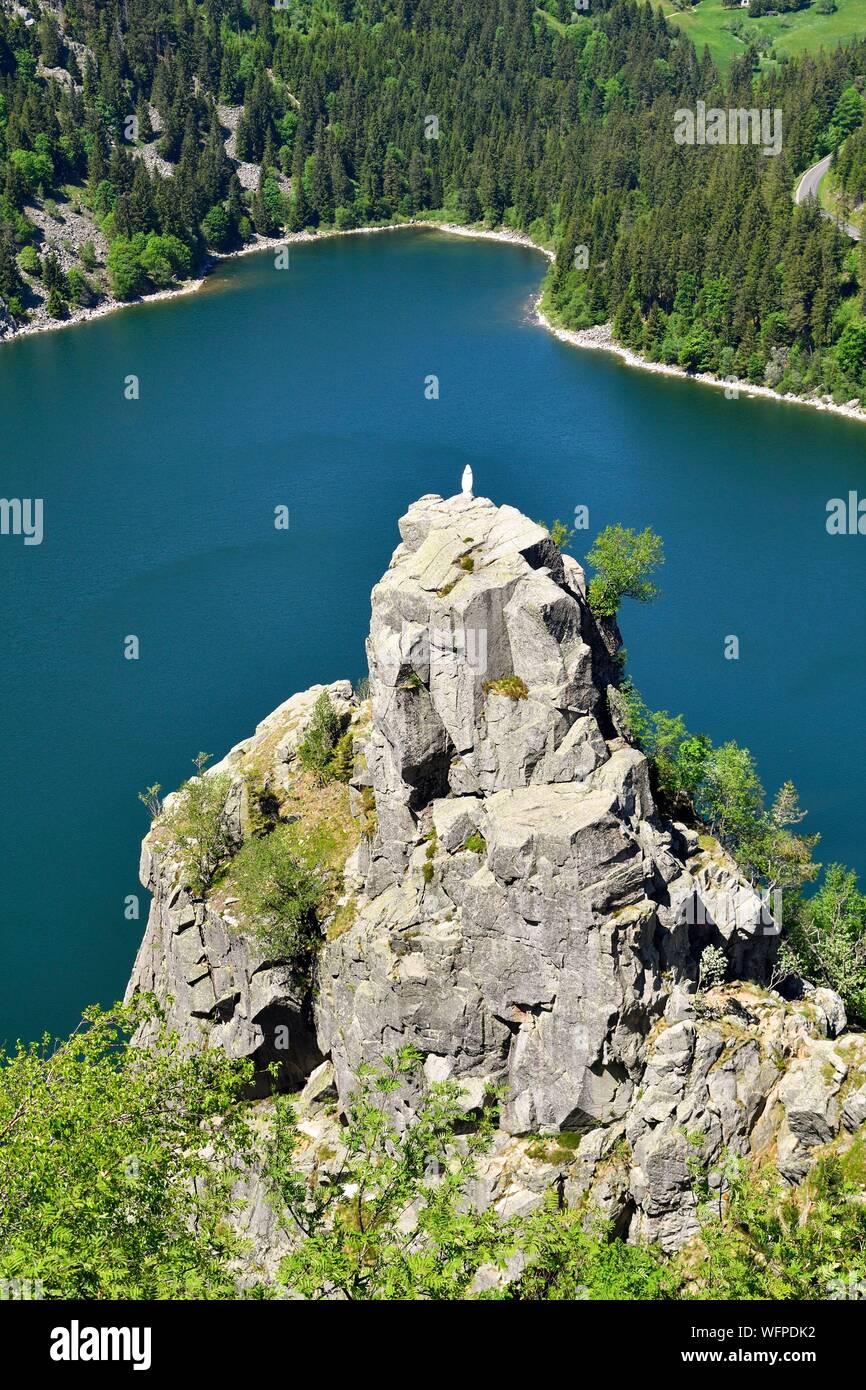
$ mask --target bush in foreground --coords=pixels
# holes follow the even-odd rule
[[[232,1203],[226,1163],[241,1162],[249,1151],[249,1135],[239,1100],[251,1066],[230,1060],[220,1051],[180,1052],[176,1040],[161,1024],[155,1002],[141,997],[133,1005],[105,1012],[93,1006],[69,1040],[19,1046],[13,1054],[0,1054],[0,1278],[40,1281],[47,1298],[88,1299],[233,1298],[229,1261],[241,1249],[226,1220]],[[131,1048],[128,1038],[145,1021],[157,1026],[153,1048]]]
[[[799,1189],[784,1186],[771,1166],[753,1169],[723,1152],[710,1174],[695,1161],[692,1183],[701,1234],[675,1257],[648,1245],[628,1246],[579,1207],[565,1210],[554,1182],[537,1211],[509,1220],[475,1209],[469,1197],[494,1131],[496,1097],[467,1117],[455,1081],[424,1086],[420,1055],[407,1047],[377,1069],[363,1068],[340,1135],[341,1157],[312,1176],[296,1160],[300,1136],[290,1099],[277,1097],[264,1158],[272,1203],[293,1244],[276,1284],[260,1283],[248,1295],[267,1298],[286,1290],[305,1298],[344,1297],[353,1301],[494,1299],[516,1301],[857,1298],[866,1286],[866,1139],[855,1136],[847,1153],[826,1153]],[[252,1068],[215,1051],[188,1054],[162,1025],[155,1001],[140,997],[131,1006],[90,1010],[68,1041],[27,1046],[0,1057],[0,1280],[38,1281],[49,1299],[231,1299],[244,1296],[235,1281],[249,1250],[232,1230],[241,1206],[235,1181],[257,1152],[242,1099]],[[402,1130],[393,1120],[387,1102],[408,1084],[423,1089],[414,1116]],[[130,1035],[144,1021],[157,1029],[149,1049],[131,1047]]]

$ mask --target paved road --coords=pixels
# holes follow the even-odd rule
[[[796,188],[794,197],[797,204],[803,203],[808,197],[813,196],[818,200],[820,184],[831,164],[832,155],[827,155],[817,162],[803,173]],[[859,229],[849,223],[835,219],[839,228],[856,241],[861,241],[861,233]],[[826,211],[824,215],[831,216]]]

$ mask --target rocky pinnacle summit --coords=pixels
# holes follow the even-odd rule
[[[253,1058],[263,1079],[272,1062],[311,1108],[309,1162],[325,1164],[360,1065],[379,1062],[409,1042],[422,1052],[427,1080],[453,1078],[462,1086],[467,1114],[501,1094],[499,1129],[477,1200],[511,1210],[538,1202],[555,1178],[569,1202],[584,1198],[632,1239],[652,1238],[672,1250],[696,1231],[689,1167],[695,1143],[707,1165],[726,1148],[743,1155],[772,1150],[790,1182],[805,1175],[814,1148],[840,1131],[847,1106],[866,1105],[866,1047],[848,1034],[839,997],[807,986],[802,1003],[787,1004],[767,987],[777,939],[763,903],[713,837],[665,819],[653,800],[649,766],[618,714],[616,632],[601,628],[587,605],[583,569],[555,546],[548,531],[515,509],[472,494],[451,497],[423,496],[400,519],[400,542],[373,593],[368,643],[369,695],[360,699],[345,680],[291,697],[208,774],[231,777],[224,817],[236,852],[249,834],[248,779],[253,768],[296,821],[324,794],[305,783],[296,754],[323,688],[354,741],[341,898],[324,924],[311,982],[256,943],[229,890],[193,897],[156,826],[144,843],[141,873],[154,901],[129,990],[151,990],[167,1002],[171,1021],[187,1042]],[[700,956],[710,944],[724,951],[733,985],[700,993]],[[554,1162],[539,1154],[537,1137],[568,1132],[576,1142]],[[420,1083],[410,1082],[390,1099],[399,1117],[410,1119]],[[316,1099],[330,1089],[338,1114],[316,1116]]]
[[[772,941],[762,931],[761,903],[736,879],[732,864],[695,853],[696,836],[657,817],[645,756],[615,732],[607,695],[612,674],[609,653],[585,600],[584,575],[577,562],[557,550],[545,528],[488,499],[429,496],[414,504],[400,523],[402,541],[373,595],[368,655],[373,722],[361,748],[360,784],[372,787],[377,815],[376,833],[362,840],[348,873],[357,877],[360,907],[355,925],[323,955],[317,1011],[320,1034],[344,1090],[357,1066],[402,1041],[414,1041],[426,1052],[430,1073],[504,1085],[503,1126],[512,1133],[592,1127],[622,1119],[632,1106],[643,1067],[645,1039],[666,1008],[673,984],[693,977],[701,946],[692,940],[683,907],[700,895],[714,924],[705,939],[723,943],[738,971],[761,978]],[[713,913],[713,899],[728,894],[732,884],[742,890],[737,921]]]

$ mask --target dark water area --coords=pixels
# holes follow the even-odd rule
[[[529,321],[528,308],[544,269],[540,256],[524,249],[415,231],[294,246],[286,272],[267,253],[225,264],[196,295],[130,309],[79,327],[13,342],[0,350],[0,496],[44,499],[44,541],[37,547],[0,535],[0,783],[3,789],[0,835],[0,1040],[70,1028],[87,1002],[109,1002],[122,993],[148,908],[137,880],[138,846],[148,821],[136,794],[151,782],[177,787],[201,748],[220,756],[288,695],[315,682],[362,675],[371,590],[398,540],[396,518],[423,492],[455,493],[467,461],[478,492],[549,522],[588,505],[590,525],[573,546],[580,559],[598,529],[612,522],[656,528],[667,545],[662,598],[648,608],[626,603],[621,616],[633,675],[650,705],[683,712],[690,727],[747,744],[770,791],[792,776],[810,813],[803,827],[822,832],[819,858],[866,869],[863,836],[866,537],[827,535],[827,499],[866,492],[866,427],[855,422],[635,371],[608,354],[574,350]],[[126,920],[125,900],[138,894],[142,919]],[[273,527],[277,506],[290,508],[289,531]],[[425,377],[439,376],[439,400],[425,399]],[[728,635],[739,637],[739,661],[723,657]],[[124,659],[126,637],[139,638],[139,660]],[[139,377],[139,400],[123,396],[127,376]]]

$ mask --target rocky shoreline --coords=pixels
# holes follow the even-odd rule
[[[228,253],[210,253],[199,274],[173,287],[140,296],[130,300],[117,300],[108,295],[99,304],[70,310],[65,318],[58,320],[41,317],[38,322],[5,328],[0,322],[0,345],[40,333],[64,329],[97,319],[127,308],[173,299],[199,290],[214,268],[224,262],[294,244],[318,242],[336,237],[367,235],[397,231],[408,228],[421,229],[428,228],[474,239],[494,240],[538,251],[551,261],[554,254],[535,243],[525,235],[513,232],[467,228],[454,223],[413,220],[404,222],[341,230],[331,229],[321,232],[299,232],[270,237],[256,235],[251,242]]]
[[[738,379],[726,379],[709,372],[691,373],[676,365],[653,362],[613,339],[611,323],[600,324],[581,330],[570,330],[556,324],[541,310],[540,296],[536,299],[534,312],[536,321],[562,341],[579,348],[609,352],[618,356],[628,365],[652,373],[679,378],[723,389],[735,399],[740,396],[771,399],[783,403],[794,403],[859,421],[866,421],[866,410],[854,401],[839,405],[828,396],[799,396],[793,393],[781,393],[769,387],[748,383]]]
[[[0,344],[37,333],[66,328],[136,305],[170,299],[199,290],[212,270],[223,262],[293,244],[317,242],[335,237],[367,235],[411,229],[430,229],[465,238],[500,242],[536,251],[552,263],[555,254],[531,239],[528,235],[505,229],[474,228],[450,222],[417,220],[343,230],[333,229],[313,233],[305,231],[272,237],[257,237],[249,244],[227,253],[211,253],[199,276],[174,287],[126,301],[109,299],[95,306],[73,310],[62,320],[41,322],[10,329],[0,336]],[[541,294],[534,300],[533,319],[561,341],[582,349],[603,351],[615,354],[629,366],[652,373],[683,379],[731,392],[734,399],[742,396],[796,404],[861,422],[866,421],[866,409],[855,401],[839,404],[826,395],[799,396],[791,392],[781,393],[769,387],[721,377],[709,372],[692,373],[677,365],[654,362],[614,340],[610,322],[574,331],[555,323],[541,308]]]

